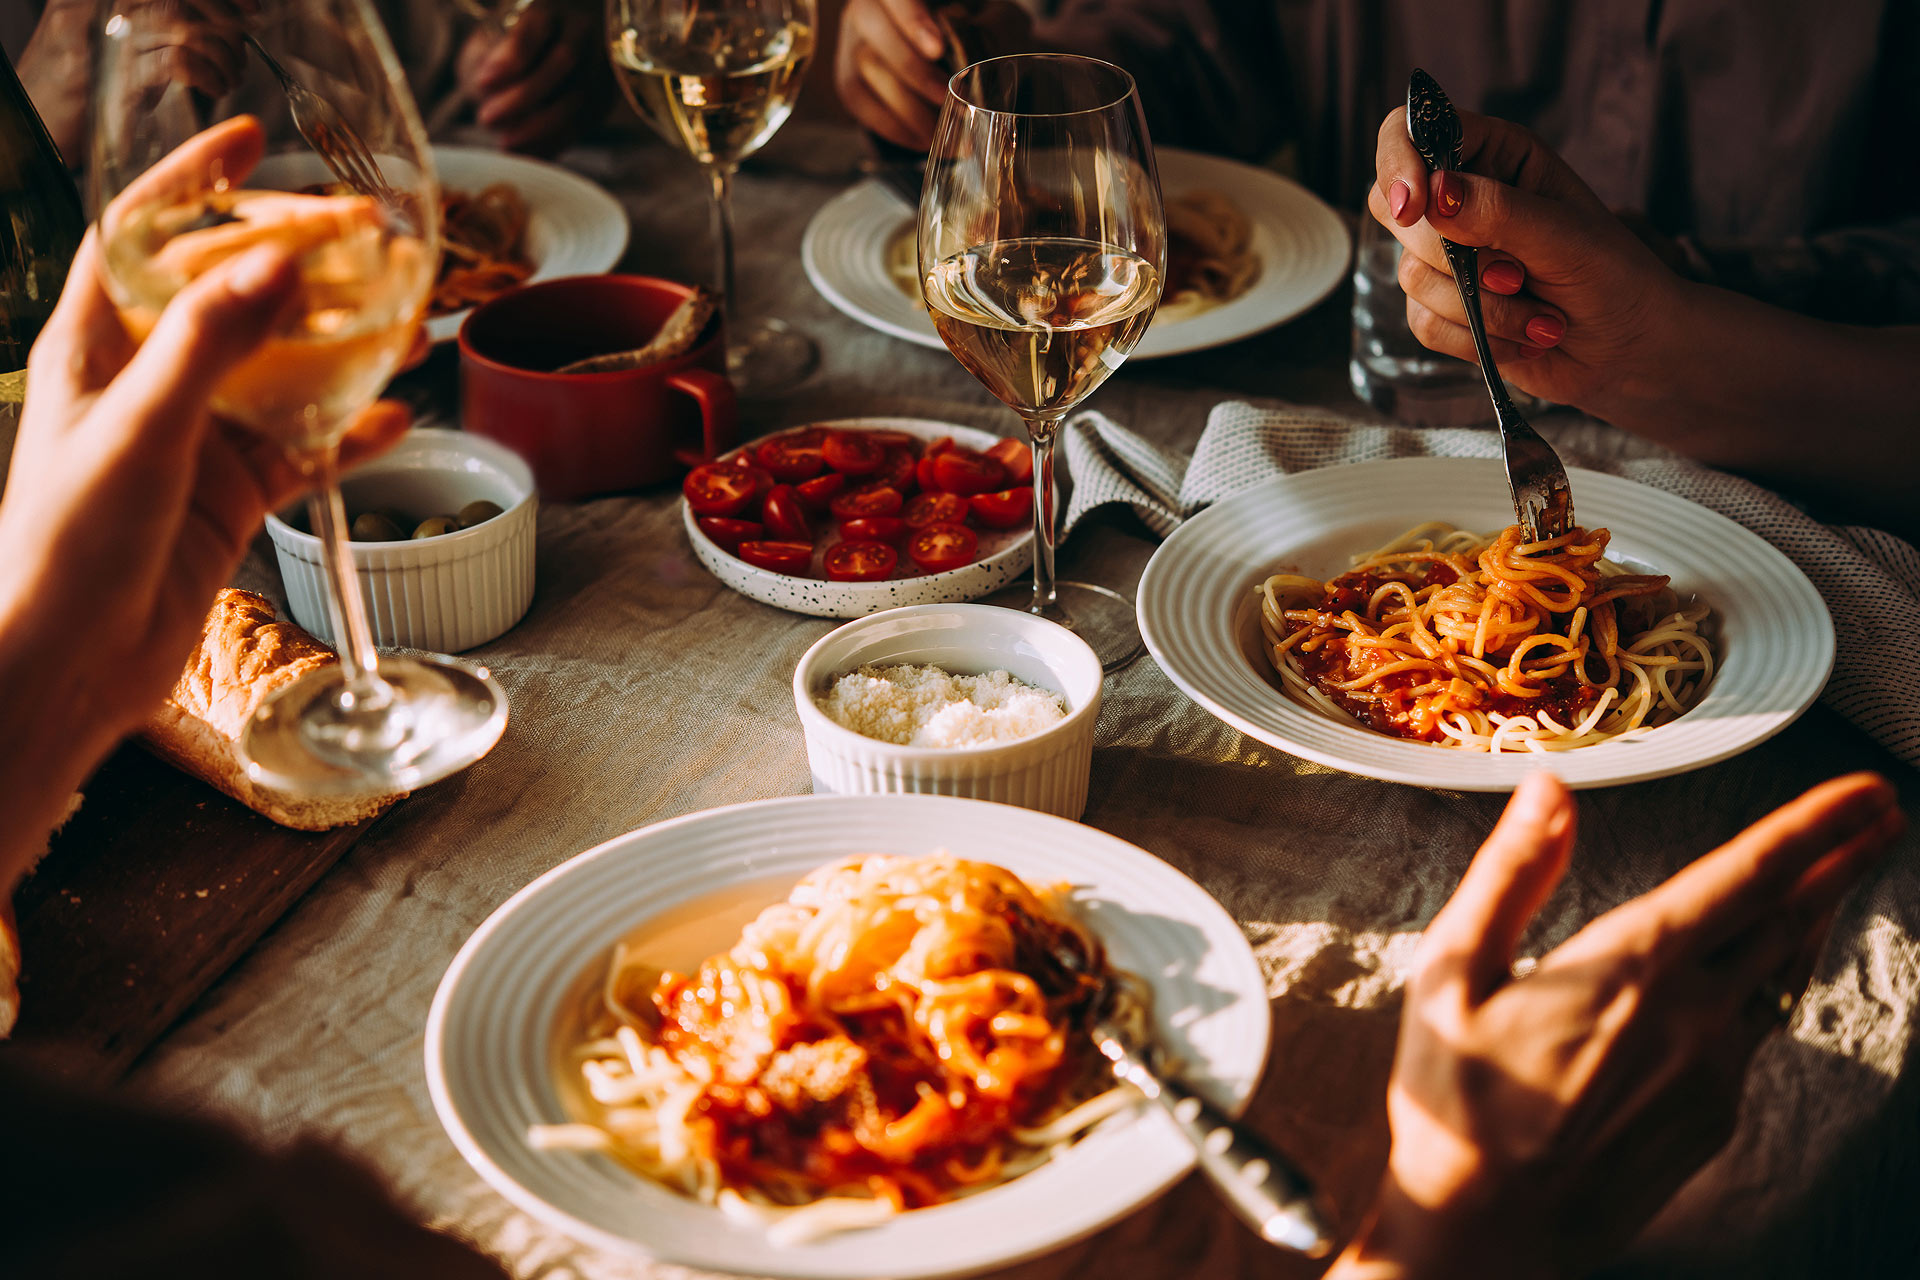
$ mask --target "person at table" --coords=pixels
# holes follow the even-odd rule
[[[1570,405],[1693,457],[1818,500],[1824,515],[1920,539],[1920,432],[1913,429],[1920,326],[1862,327],[1809,318],[1685,277],[1659,259],[1568,164],[1532,133],[1509,122],[1463,112],[1465,171],[1429,175],[1406,135],[1403,108],[1389,115],[1377,133],[1377,179],[1368,199],[1371,213],[1407,246],[1399,269],[1411,328],[1427,347],[1472,361],[1476,355],[1439,237],[1479,247],[1483,310],[1495,358],[1510,385],[1556,403]]]
[[[1134,74],[1155,142],[1263,161],[1283,155],[1313,189],[1348,208],[1371,185],[1374,128],[1382,112],[1404,98],[1408,68],[1423,65],[1460,105],[1519,120],[1562,151],[1610,208],[1630,210],[1651,243],[1687,274],[1809,314],[1870,324],[1920,319],[1920,168],[1887,160],[1908,153],[1920,124],[1920,99],[1908,87],[1920,47],[1920,7],[1905,0],[1754,8],[1734,0],[1384,0],[1055,0],[1037,23],[1008,0],[990,0],[981,11],[997,49],[1044,48],[1101,57]],[[926,149],[946,91],[942,35],[923,0],[849,0],[836,51],[835,80],[843,105],[865,127],[902,146]]]
[[[1542,771],[1523,784],[1423,940],[1410,980],[1387,1104],[1393,1145],[1368,1222],[1331,1273],[1341,1278],[1538,1276],[1585,1270],[1625,1243],[1731,1133],[1748,1060],[1806,984],[1842,896],[1904,827],[1890,786],[1868,774],[1818,786],[1644,895],[1601,916],[1516,979],[1516,944],[1574,853],[1576,806],[1564,786]],[[89,232],[29,365],[30,387],[11,475],[0,501],[0,739],[34,747],[0,754],[0,902],[7,901],[88,774],[166,693],[197,636],[203,614],[269,512],[293,497],[301,483],[278,447],[214,417],[209,390],[264,342],[299,285],[292,262],[268,244],[210,270],[172,299],[144,346],[133,347],[103,287],[98,238]],[[12,1272],[40,1277],[105,1275],[485,1276],[498,1272],[462,1245],[419,1229],[341,1159],[312,1146],[267,1155],[213,1126],[55,1087],[0,1059],[0,1234]],[[373,405],[348,436],[349,461],[389,445],[408,425],[402,407]],[[17,975],[11,930],[0,927],[0,996]]]
[[[589,0],[535,0],[507,26],[475,20],[443,0],[374,0],[425,114],[454,95],[471,105],[472,118],[505,149],[548,156],[577,140],[604,118],[614,95],[599,5]],[[65,160],[76,169],[85,165],[97,0],[13,0],[0,15],[0,41]],[[152,0],[177,7],[180,18],[167,72],[211,98],[227,94],[245,73],[247,54],[240,34],[256,7],[253,0]]]

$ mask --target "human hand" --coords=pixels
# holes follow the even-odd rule
[[[1523,783],[1449,902],[1426,931],[1409,983],[1387,1106],[1393,1146],[1374,1217],[1329,1276],[1540,1276],[1583,1273],[1623,1246],[1732,1134],[1747,1064],[1760,1042],[1779,1026],[1777,996],[1804,988],[1842,894],[1905,827],[1890,785],[1873,775],[1851,775],[1814,788],[1642,896],[1596,919],[1521,977],[1511,976],[1515,945],[1526,925],[1560,880],[1572,853],[1576,810],[1565,786],[1543,772]]]
[[[1681,311],[1673,297],[1683,283],[1548,147],[1524,128],[1463,111],[1463,170],[1429,174],[1407,135],[1404,109],[1396,109],[1380,127],[1376,157],[1377,182],[1369,194],[1369,211],[1406,246],[1399,269],[1410,326],[1423,345],[1473,362],[1477,357],[1439,236],[1480,248],[1481,298],[1491,349],[1505,379],[1527,393],[1602,414],[1613,396],[1648,394],[1659,354],[1668,345],[1667,322]]]
[[[610,72],[603,46],[603,20],[598,12],[564,0],[535,0],[504,30],[482,26],[471,33],[455,61],[460,89],[476,103],[476,122],[493,133],[504,149],[548,156],[575,141],[603,116],[611,100]]]
[[[901,146],[923,151],[930,148],[951,72],[947,36],[923,0],[850,0],[842,15],[834,73],[835,85],[843,106],[865,129]],[[1024,8],[1007,0],[990,0],[971,9],[962,20],[975,40],[987,49],[1002,53],[1025,47],[1031,41],[1032,19]]]
[[[217,589],[226,581],[267,512],[283,505],[310,483],[279,445],[215,418],[208,406],[213,387],[267,339],[300,287],[294,264],[279,247],[261,246],[204,272],[169,303],[148,339],[136,347],[107,294],[97,233],[88,232],[57,307],[31,353],[27,397],[0,518],[0,676],[31,681],[26,689],[7,684],[8,697],[26,701],[29,688],[61,702],[62,746],[85,758],[81,771],[147,715],[177,677]],[[217,162],[238,181],[258,162],[264,142],[257,123],[243,117],[199,135],[149,172],[128,194],[180,184]],[[341,448],[343,466],[390,446],[405,430],[409,416],[401,406],[381,402],[361,415]]]

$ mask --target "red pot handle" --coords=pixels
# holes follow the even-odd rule
[[[700,368],[691,368],[668,375],[665,379],[666,385],[689,396],[699,408],[702,420],[703,454],[684,448],[676,451],[677,460],[690,467],[713,460],[736,445],[738,427],[736,394],[731,383],[724,375]]]

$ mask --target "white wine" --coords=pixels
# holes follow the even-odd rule
[[[1116,246],[1069,238],[1030,238],[999,241],[977,246],[940,261],[926,274],[925,296],[936,331],[961,364],[995,396],[1024,415],[1054,416],[1071,408],[1098,387],[1132,350],[1148,327],[1160,294],[1159,274],[1152,262]]]
[[[813,51],[814,33],[810,24],[794,21],[770,25],[757,18],[723,11],[697,13],[687,22],[658,22],[616,30],[612,40],[612,64],[635,110],[663,137],[686,150],[701,164],[730,168],[763,145],[790,115]]]
[[[243,190],[216,192],[184,202],[111,209],[102,222],[109,289],[131,336],[144,342],[167,304],[188,282],[225,260],[261,244],[274,244],[294,257],[301,276],[298,298],[264,345],[213,388],[214,409],[260,433],[305,450],[329,445],[344,432],[354,414],[373,400],[407,354],[431,283],[433,265],[419,240],[391,232],[377,201],[364,197]]]
[[[77,191],[40,118],[4,55],[0,55],[0,376],[24,369],[29,350],[53,309],[87,225]]]

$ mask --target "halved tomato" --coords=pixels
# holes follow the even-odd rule
[[[822,447],[826,464],[847,475],[868,475],[880,469],[885,459],[885,446],[873,440],[870,433],[862,431],[834,431],[827,434]]]
[[[917,456],[920,451],[922,443],[920,438],[904,431],[877,428],[869,430],[866,434],[877,443],[889,449],[898,446],[907,448]]]
[[[883,542],[859,540],[837,542],[826,550],[824,565],[828,580],[840,582],[863,582],[884,580],[894,571],[898,560],[897,551]]]
[[[851,541],[865,541],[894,542],[908,530],[907,522],[896,516],[874,516],[856,518],[842,522],[839,527],[842,538]]]
[[[874,479],[891,485],[905,493],[917,486],[917,459],[912,450],[905,446],[887,446],[882,464]]]
[[[942,572],[962,567],[972,562],[977,554],[977,537],[972,530],[958,524],[933,524],[917,532],[908,542],[908,554],[917,565],[930,572]]]
[[[907,503],[904,512],[905,523],[911,528],[919,529],[938,523],[963,523],[970,512],[969,500],[961,496],[934,491],[920,494]]]
[[[1018,527],[1030,521],[1033,508],[1033,494],[1031,488],[1017,487],[996,492],[977,494],[968,499],[973,516],[984,526],[995,529],[1010,529]]]
[[[971,450],[956,447],[934,456],[933,474],[938,488],[943,491],[965,495],[999,490],[1007,484],[1007,471],[997,460]]]
[[[793,487],[789,484],[778,484],[768,493],[763,506],[763,519],[769,532],[777,539],[811,543],[812,531]]]
[[[749,540],[740,543],[737,550],[738,557],[750,564],[769,571],[798,576],[809,576],[813,551],[811,544],[791,541],[763,541]]]
[[[900,491],[882,483],[840,494],[831,501],[830,508],[836,519],[847,520],[866,517],[896,515],[901,509],[905,502]]]
[[[845,487],[847,477],[837,472],[829,472],[798,484],[794,487],[803,506],[816,511],[825,510],[831,499]]]
[[[984,452],[1007,469],[1009,484],[1025,484],[1031,481],[1033,468],[1032,447],[1029,443],[1009,438],[1000,440]]]
[[[747,506],[758,491],[757,468],[745,468],[715,463],[697,467],[683,480],[683,492],[689,505],[697,515],[732,516]]]
[[[759,465],[767,469],[777,481],[788,483],[810,479],[820,474],[827,465],[821,445],[815,442],[795,438],[797,433],[790,433],[762,442],[755,451],[755,457]]]
[[[742,541],[760,539],[764,533],[764,527],[760,522],[724,517],[701,516],[697,518],[698,527],[713,541],[727,551],[734,552]]]

